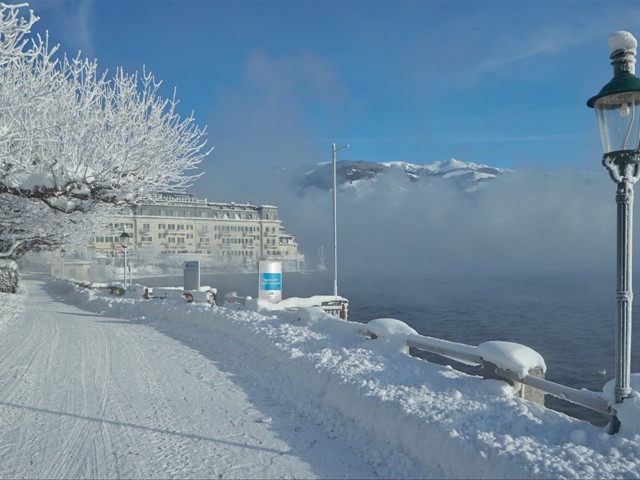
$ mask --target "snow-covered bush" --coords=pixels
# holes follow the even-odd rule
[[[17,264],[13,261],[9,260],[0,260],[0,292],[5,293],[16,293],[18,288],[19,280],[19,276]]]

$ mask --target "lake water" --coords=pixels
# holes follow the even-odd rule
[[[349,299],[349,320],[365,323],[375,318],[388,317],[404,321],[421,334],[471,345],[493,340],[511,341],[531,347],[543,356],[547,365],[547,379],[573,387],[601,391],[604,384],[614,376],[614,348],[615,286],[613,278],[585,276],[579,278],[554,276],[549,278],[516,277],[448,279],[387,277],[341,278],[339,282],[339,294]],[[329,273],[284,273],[283,278],[283,297],[303,297],[318,294],[331,294],[333,281]],[[232,290],[241,295],[257,296],[257,274],[202,274],[201,284],[218,287],[219,298]],[[599,414],[547,396],[547,406],[590,421],[598,425],[605,425],[607,418]],[[639,327],[633,332],[632,372],[640,372]],[[181,285],[181,279],[160,278],[140,280],[150,286]],[[418,354],[429,360],[447,364],[452,361],[425,354]],[[479,375],[479,370],[466,370]]]

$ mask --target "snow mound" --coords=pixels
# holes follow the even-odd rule
[[[626,434],[636,435],[640,435],[640,374],[631,374],[631,385],[632,391],[630,397],[625,399],[622,404],[615,404],[615,379],[606,383],[603,390],[610,403],[612,408],[616,410],[616,415],[620,421],[621,425],[620,430]]]
[[[633,35],[629,32],[625,31],[616,31],[610,35],[607,39],[610,49],[612,53],[618,50],[632,50],[634,55],[637,47],[637,41]]]
[[[279,311],[292,309],[318,307],[324,303],[340,301],[346,300],[342,297],[338,296],[326,296],[318,295],[316,296],[302,298],[298,297],[291,297],[275,303],[264,299],[257,299],[250,304],[259,311],[265,310],[268,311]]]
[[[483,359],[496,365],[500,368],[511,371],[517,374],[520,378],[524,378],[531,369],[539,368],[546,373],[546,365],[542,356],[534,350],[526,346],[515,343],[500,341],[491,341],[485,342],[478,346],[478,353]]]
[[[391,336],[404,336],[406,342],[406,338],[410,335],[416,335],[419,333],[405,323],[399,320],[390,318],[380,318],[369,321],[367,325],[370,331],[379,338],[383,338]]]

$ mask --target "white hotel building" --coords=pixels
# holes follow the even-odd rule
[[[284,271],[295,271],[304,269],[304,255],[300,254],[294,237],[286,233],[280,219],[277,207],[268,205],[256,206],[248,204],[224,203],[212,203],[191,194],[161,194],[153,197],[150,201],[124,207],[119,215],[113,218],[111,223],[94,235],[90,241],[89,250],[115,256],[122,251],[119,237],[124,228],[131,235],[130,250],[161,255],[166,254],[184,255],[186,259],[199,259],[211,265],[225,265],[247,270],[255,270],[260,259],[282,260]]]

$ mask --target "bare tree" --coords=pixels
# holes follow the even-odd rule
[[[148,72],[129,75],[119,69],[111,79],[99,72],[98,64],[81,58],[56,58],[56,49],[39,37],[28,40],[26,36],[37,19],[33,14],[26,20],[17,15],[19,7],[0,4],[0,258],[16,258],[32,248],[55,248],[62,240],[54,238],[65,229],[49,228],[38,241],[34,235],[38,228],[29,228],[28,223],[35,217],[62,225],[82,221],[82,216],[73,215],[63,220],[59,214],[94,213],[101,204],[123,205],[158,191],[180,191],[189,186],[199,175],[193,171],[209,152],[205,150],[205,130],[196,126],[193,115],[183,119],[176,112],[177,98],[164,99],[158,94],[160,85]],[[13,221],[17,211],[22,212],[20,225]]]
[[[56,57],[57,47],[50,47],[47,39],[28,37],[31,27],[39,19],[30,12],[27,19],[21,17],[18,10],[25,6],[0,4],[0,258],[17,259],[27,252],[57,248],[82,224],[95,219],[105,205],[123,205],[159,191],[182,191],[200,176],[194,171],[209,151],[205,150],[205,129],[198,128],[192,115],[183,119],[176,112],[177,98],[163,99],[159,94],[160,83],[150,73],[128,74],[119,69],[112,78],[100,73],[97,62],[80,58]]]

